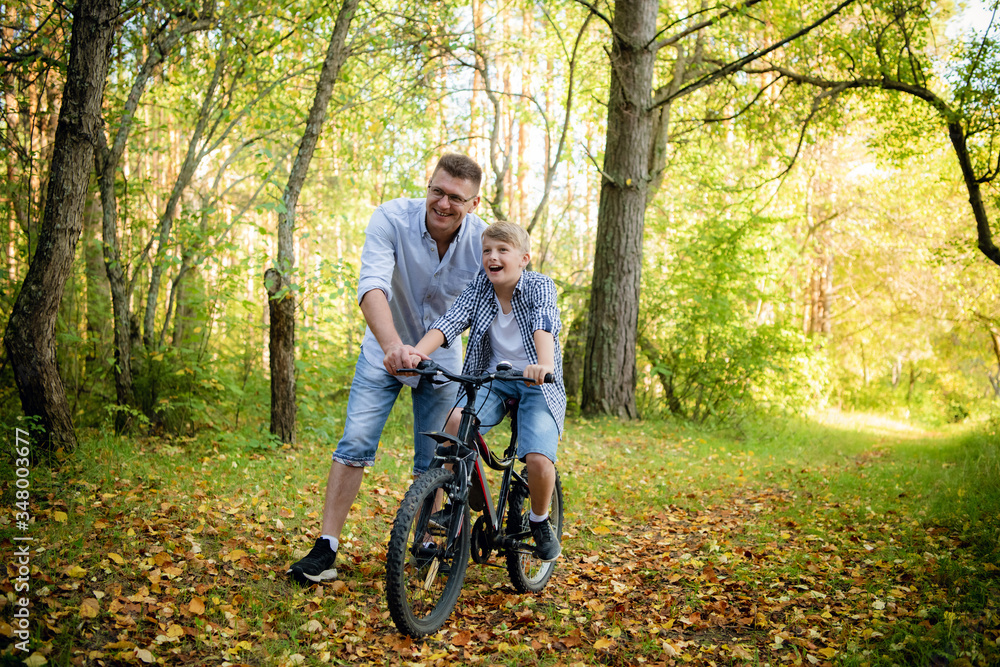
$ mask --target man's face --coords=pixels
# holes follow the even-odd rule
[[[426,202],[426,224],[428,231],[435,240],[443,240],[450,239],[458,229],[467,214],[476,208],[480,200],[473,182],[452,176],[443,170],[438,170],[432,177],[428,188]]]

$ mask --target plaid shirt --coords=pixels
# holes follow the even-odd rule
[[[554,282],[548,277],[535,272],[524,271],[515,287],[511,303],[524,348],[531,363],[538,364],[538,358],[533,337],[534,331],[543,330],[552,334],[554,339],[555,383],[539,385],[561,435],[563,428],[567,399],[563,379],[561,350],[558,335],[561,327]],[[462,370],[463,374],[478,374],[486,371],[492,355],[489,330],[497,316],[499,309],[494,289],[487,276],[481,272],[463,291],[444,315],[434,322],[428,329],[438,329],[443,333],[446,347],[450,346],[466,329],[470,329],[467,352]]]

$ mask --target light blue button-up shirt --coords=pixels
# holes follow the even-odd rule
[[[366,292],[380,288],[386,295],[397,332],[404,344],[415,345],[438,318],[443,315],[466,286],[482,269],[482,234],[488,225],[473,213],[467,215],[443,257],[439,260],[437,245],[426,229],[425,219],[426,213],[425,198],[413,199],[395,199],[380,206],[374,213],[366,230],[366,240],[362,251],[358,293],[359,305]],[[367,326],[361,350],[368,362],[377,367],[383,367],[384,352]],[[441,348],[430,356],[447,369],[457,370],[462,364],[461,344],[450,348]],[[418,378],[399,376],[400,380],[414,385]]]

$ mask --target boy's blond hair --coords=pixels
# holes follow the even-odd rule
[[[525,253],[530,253],[530,237],[526,230],[517,224],[506,221],[498,221],[489,225],[483,233],[483,238],[490,238],[500,242],[506,243],[520,250]]]

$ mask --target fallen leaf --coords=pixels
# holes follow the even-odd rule
[[[235,562],[247,556],[247,552],[241,549],[237,549],[231,552],[230,552],[223,557],[224,562]]]
[[[65,570],[65,573],[69,576],[75,578],[81,578],[86,575],[87,571],[83,568],[77,565],[73,565]]]
[[[188,607],[189,611],[196,615],[201,615],[205,613],[204,599],[199,597],[193,597]]]
[[[84,618],[96,618],[99,613],[99,601],[94,598],[88,598],[83,600],[80,606],[80,616]]]
[[[108,558],[114,562],[119,565],[124,565],[124,560],[122,556],[118,554],[113,552],[108,552]]]
[[[604,638],[600,638],[595,641],[593,646],[595,650],[603,650],[609,648],[613,645],[613,642]]]
[[[56,521],[60,523],[65,523],[68,519],[68,515],[64,512],[56,510],[52,512],[52,518]]]
[[[156,661],[149,650],[145,649],[136,649],[136,658],[146,663],[152,663]]]

